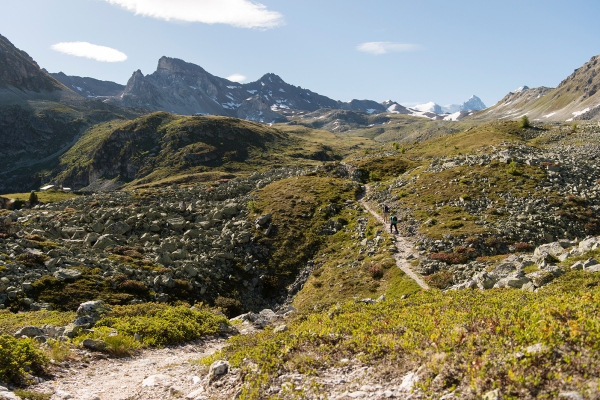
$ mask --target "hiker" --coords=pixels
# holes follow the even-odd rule
[[[389,213],[389,208],[385,202],[382,206],[382,210],[384,222],[387,218]]]
[[[392,233],[392,228],[396,229],[395,230],[395,233],[399,233],[398,229],[397,228],[397,219],[396,215],[392,215],[390,218],[390,233]]]

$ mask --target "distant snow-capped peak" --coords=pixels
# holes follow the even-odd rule
[[[514,93],[519,93],[521,92],[529,89],[529,87],[524,85],[525,86],[522,86],[515,90]]]
[[[410,107],[411,109],[422,112],[431,112],[437,114],[442,114],[443,112],[442,107],[437,104],[433,102],[427,102],[429,103],[418,104],[414,107]]]
[[[461,104],[452,104],[442,107],[443,112],[451,114],[461,111],[478,111],[487,108],[480,98],[473,94],[469,99]]]

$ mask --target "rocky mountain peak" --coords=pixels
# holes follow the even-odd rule
[[[471,110],[478,111],[487,108],[480,98],[475,95],[472,95],[467,101],[463,103],[460,110],[463,111],[473,111]]]
[[[273,73],[267,73],[260,78],[260,81],[266,84],[272,83],[279,84],[286,84],[286,83],[282,78],[277,75]]]
[[[197,72],[205,73],[205,70],[199,66],[179,59],[164,56],[159,59],[156,73],[166,72],[173,73],[188,73],[192,72],[199,73]]]
[[[36,62],[25,52],[16,48],[8,39],[0,34],[0,87],[7,86],[12,86],[19,89],[36,92],[50,92],[58,90],[68,90],[66,87],[42,70]]]

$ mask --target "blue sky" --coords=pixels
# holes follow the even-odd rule
[[[148,75],[154,71],[160,56],[176,57],[199,65],[219,77],[244,76],[244,82],[254,81],[269,72],[276,73],[288,83],[306,88],[338,100],[369,99],[380,101],[390,99],[406,104],[433,102],[443,105],[463,102],[476,93],[489,107],[518,86],[554,86],[595,55],[600,54],[600,25],[597,21],[600,5],[597,0],[504,0],[497,1],[351,0],[21,0],[4,2],[0,15],[0,33],[50,71],[125,83],[136,69]],[[74,42],[83,42],[112,49],[116,52],[95,48],[93,54],[113,63],[67,54]]]

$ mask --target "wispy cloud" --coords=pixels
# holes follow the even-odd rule
[[[109,47],[96,45],[86,42],[62,42],[53,45],[50,47],[54,50],[65,54],[92,59],[103,62],[121,62],[127,60],[127,55],[115,49]]]
[[[284,24],[283,15],[278,12],[269,10],[262,4],[249,0],[104,0],[112,4],[118,5],[138,15],[171,21],[197,22],[211,24],[221,23],[243,28],[272,28]]]
[[[414,51],[420,49],[420,45],[406,43],[386,42],[366,42],[357,46],[357,50],[367,53],[375,55],[380,55],[393,52],[405,52]]]
[[[237,73],[227,77],[226,79],[230,81],[235,82],[241,83],[247,79],[247,77],[243,75]]]

